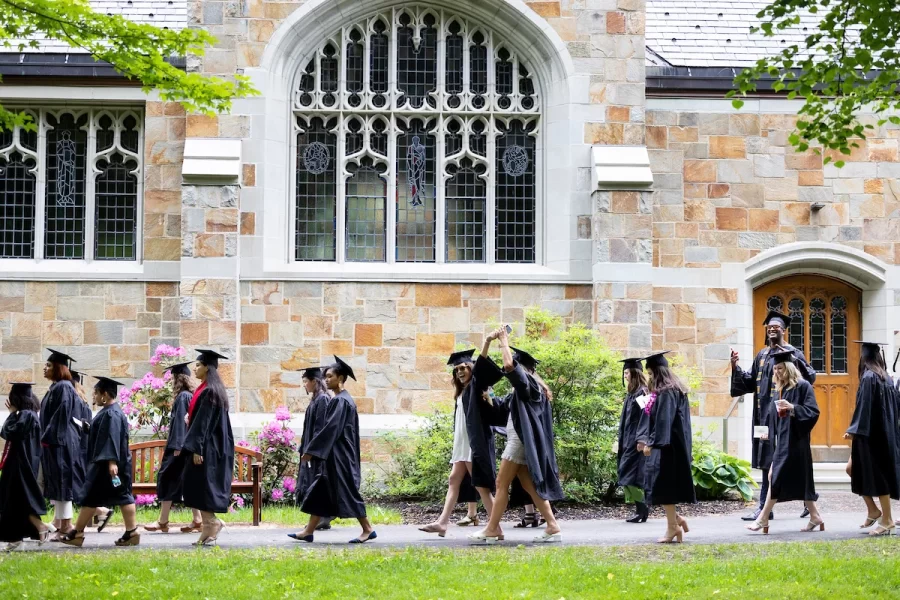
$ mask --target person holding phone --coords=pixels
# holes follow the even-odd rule
[[[731,351],[732,374],[731,379],[731,397],[737,397],[746,394],[753,394],[751,429],[765,425],[768,411],[773,402],[775,386],[773,374],[775,353],[781,351],[791,351],[802,377],[811,384],[815,382],[816,372],[808,363],[802,352],[785,341],[784,336],[789,329],[792,319],[788,316],[772,309],[767,315],[764,321],[767,345],[757,353],[749,372],[743,370],[739,365],[739,356],[737,352]],[[772,463],[772,446],[769,440],[764,440],[753,434],[751,461],[752,467],[762,470],[762,478],[758,508],[741,519],[752,522],[758,518],[767,497],[769,485],[768,473]],[[807,516],[808,512],[804,511],[800,518]],[[769,514],[767,518],[773,518],[774,514]]]
[[[769,515],[775,503],[802,500],[810,515],[809,523],[800,531],[811,532],[817,530],[824,531],[824,522],[816,506],[817,495],[814,482],[810,435],[819,418],[819,412],[812,385],[801,377],[801,373],[794,363],[795,355],[792,349],[774,353],[774,379],[776,387],[771,409],[767,411],[768,440],[773,446],[772,465],[770,469],[768,494],[760,515],[753,524],[746,526],[750,531],[768,533],[769,527]]]
[[[635,504],[635,514],[625,521],[631,523],[645,523],[649,516],[649,509],[645,501],[645,493],[643,488],[645,481],[645,458],[642,451],[637,449],[638,431],[644,414],[643,407],[638,400],[642,398],[646,399],[649,393],[647,379],[643,371],[643,367],[639,358],[631,358],[620,361],[623,365],[623,382],[626,386],[626,394],[623,404],[617,439],[617,459],[618,485],[623,487],[626,504]]]
[[[97,377],[97,383],[94,388],[94,404],[102,407],[91,424],[88,447],[88,465],[83,489],[78,501],[81,506],[74,529],[67,533],[61,540],[66,545],[81,547],[84,542],[84,530],[91,522],[99,506],[120,507],[124,518],[126,530],[122,537],[114,542],[116,546],[134,546],[140,544],[140,535],[137,531],[136,510],[132,489],[132,464],[129,443],[128,422],[118,403],[118,388],[122,383],[106,377]]]

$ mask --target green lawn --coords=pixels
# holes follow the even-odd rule
[[[263,523],[291,527],[298,527],[304,525],[308,522],[308,515],[300,511],[298,507],[292,506],[272,506],[263,508],[262,516]],[[399,511],[375,505],[367,505],[367,513],[373,525],[393,525],[402,523],[402,516]],[[225,523],[252,523],[252,507],[246,507],[233,512],[218,515]],[[191,510],[180,508],[171,512],[169,518],[170,524],[179,526],[192,522]],[[158,508],[139,507],[137,516],[139,524],[151,524],[158,518],[159,514]],[[117,510],[111,521],[114,526],[123,524],[121,512]],[[339,519],[333,522],[338,525],[358,525],[356,520]],[[48,521],[52,519],[52,511],[43,520]]]
[[[219,548],[190,551],[120,551],[18,553],[0,557],[0,598],[216,598],[235,599],[284,598],[444,598],[568,598],[620,598],[628,600],[647,598],[781,598],[803,600],[830,598],[896,598],[900,589],[900,546],[896,538],[845,542],[665,547],[569,548],[381,549],[372,546],[337,550],[317,550],[302,546],[290,549],[230,550]]]

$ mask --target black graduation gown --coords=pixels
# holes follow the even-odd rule
[[[301,507],[302,511],[319,517],[362,518],[366,516],[365,504],[359,492],[361,480],[359,422],[356,406],[348,392],[344,390],[328,401],[325,422],[320,431],[310,439],[305,452],[312,457],[313,480],[308,488]]]
[[[737,365],[732,371],[731,388],[731,396],[735,397],[750,393],[753,393],[753,404],[751,430],[752,446],[751,464],[753,468],[768,469],[772,461],[772,448],[771,439],[766,441],[752,436],[753,431],[752,427],[767,424],[767,412],[771,408],[774,395],[774,380],[773,376],[775,351],[793,350],[796,365],[804,379],[811,383],[815,382],[816,372],[809,364],[801,351],[789,344],[783,343],[780,349],[774,351],[768,346],[759,351],[755,358],[750,373],[746,372]]]
[[[85,483],[82,494],[78,499],[79,505],[87,507],[110,506],[123,506],[135,503],[132,493],[132,464],[129,446],[128,421],[117,402],[102,408],[95,417],[91,426],[88,449],[88,459]],[[121,484],[117,487],[113,487],[109,469],[109,461],[116,461]]]
[[[43,449],[41,462],[43,474],[44,490],[44,497],[50,500],[63,501],[76,500],[75,474],[79,469],[83,469],[83,458],[81,452],[81,431],[71,419],[81,417],[80,401],[71,382],[66,380],[53,383],[42,401],[40,416]]]
[[[326,413],[330,398],[327,393],[321,393],[312,399],[305,412],[300,444],[298,450],[301,458],[305,452],[310,442],[321,430],[324,426],[326,421]],[[315,478],[312,461],[305,464],[301,462],[298,471],[298,475],[296,483],[296,504],[301,505],[308,489]]]
[[[769,439],[774,442],[774,449],[770,482],[771,497],[779,502],[803,500],[815,501],[816,497],[813,470],[813,462],[810,445],[810,435],[819,417],[819,411],[811,383],[801,379],[794,388],[782,392],[783,399],[794,405],[794,415],[789,417],[778,417],[774,404],[768,412]]]
[[[507,402],[515,430],[523,445],[528,469],[537,493],[542,498],[549,501],[563,500],[564,496],[561,486],[555,452],[551,405],[536,379],[525,371],[521,365],[517,364],[513,370],[505,374],[513,388],[513,393]]]
[[[184,463],[183,484],[183,497],[185,505],[205,512],[226,513],[231,503],[231,490],[234,473],[234,440],[228,412],[225,406],[214,405],[210,397],[211,393],[209,389],[204,389],[201,393],[182,448],[182,455]],[[202,456],[203,464],[194,465],[193,454]]]
[[[665,505],[696,502],[691,466],[692,462],[692,437],[689,400],[687,395],[675,388],[668,388],[659,392],[650,412],[640,437],[646,436],[646,443],[653,450],[645,462],[647,503],[654,505]]]
[[[638,437],[638,432],[644,412],[636,401],[637,397],[647,394],[647,390],[642,388],[633,394],[627,394],[623,403],[618,432],[618,486],[632,486],[643,488],[646,476],[645,471],[645,458],[642,452],[638,452],[636,448]]]
[[[462,403],[466,418],[466,427],[472,452],[472,486],[486,488],[493,493],[496,489],[496,452],[492,425],[506,426],[507,415],[504,409],[497,410],[497,401],[492,405],[484,401],[482,397],[483,393],[503,377],[503,373],[494,362],[479,355],[476,360],[472,372],[472,379],[462,392]]]
[[[181,502],[183,494],[184,455],[175,456],[175,452],[182,450],[187,433],[187,426],[184,421],[193,394],[186,390],[180,392],[174,400],[170,415],[169,428],[166,447],[157,475],[157,497],[159,501]]]
[[[45,502],[38,483],[38,475],[41,457],[41,433],[38,415],[33,411],[19,411],[9,415],[0,432],[0,436],[4,439],[8,449],[0,478],[0,542],[17,542],[27,538],[39,538],[39,532],[29,522],[28,515],[42,515],[46,513]]]
[[[900,465],[898,461],[898,444],[896,391],[889,377],[886,381],[867,369],[860,381],[856,398],[856,405],[851,424],[846,432],[853,435],[851,451],[851,489],[854,494],[872,497],[887,495],[896,500],[900,499]]]
[[[82,399],[79,396],[76,401],[77,408],[75,417],[79,419],[87,425],[79,431],[80,437],[80,444],[81,460],[73,463],[73,484],[75,487],[75,497],[78,498],[83,494],[83,487],[85,482],[88,457],[89,430],[93,417],[93,413],[90,406]]]

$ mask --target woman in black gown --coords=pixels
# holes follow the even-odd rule
[[[810,515],[809,523],[800,531],[809,532],[824,529],[824,522],[817,508],[810,440],[810,434],[819,417],[819,411],[811,384],[803,378],[795,364],[793,350],[774,353],[775,365],[773,371],[776,389],[776,399],[773,408],[767,411],[768,438],[774,442],[774,452],[770,475],[770,485],[766,502],[756,522],[746,527],[751,531],[763,530],[766,535],[769,529],[768,516],[777,502],[804,501]]]
[[[118,403],[118,387],[123,384],[106,377],[97,377],[98,381],[94,389],[94,403],[102,407],[91,424],[88,451],[88,461],[84,486],[77,500],[81,506],[74,529],[62,537],[61,541],[67,545],[81,547],[85,540],[84,531],[95,515],[97,506],[120,506],[125,524],[126,530],[122,537],[115,541],[115,546],[134,546],[140,543],[140,535],[137,531],[136,510],[132,489],[132,464],[129,443],[128,422]]]
[[[166,369],[172,374],[172,381],[174,398],[170,414],[169,427],[166,446],[157,475],[157,498],[160,502],[160,515],[156,523],[143,526],[146,531],[169,533],[169,515],[173,503],[183,502],[183,484],[184,462],[182,456],[182,449],[187,431],[186,418],[193,392],[190,376],[189,361],[170,366]],[[200,513],[195,508],[192,522],[201,522]]]
[[[641,425],[637,445],[647,459],[645,465],[647,502],[652,505],[662,505],[667,517],[667,530],[665,535],[656,541],[660,543],[682,542],[684,532],[689,532],[688,522],[677,512],[677,504],[696,502],[691,466],[692,462],[692,437],[689,400],[686,387],[670,369],[665,357],[666,351],[646,358],[646,366],[649,373],[649,383],[650,397],[644,409],[645,417]]]
[[[218,373],[219,360],[227,358],[213,350],[198,350],[199,354],[195,367],[195,375],[202,383],[195,394],[197,400],[188,408],[189,428],[182,448],[185,464],[183,487],[183,496],[185,505],[200,511],[203,524],[200,537],[194,545],[213,546],[224,524],[215,514],[227,512],[231,501],[231,491],[234,469],[234,440],[229,415],[229,402],[225,387]]]
[[[890,535],[895,526],[892,516],[890,499],[900,500],[900,453],[897,426],[898,419],[897,391],[886,371],[886,366],[878,343],[856,342],[862,344],[859,365],[859,385],[856,398],[856,405],[851,424],[844,437],[851,440],[851,490],[864,498],[868,511],[866,521],[859,527],[865,529],[878,522],[876,528],[868,534],[874,536]],[[880,502],[881,510],[874,503],[876,496]]]
[[[632,523],[642,523],[648,521],[649,509],[645,501],[645,493],[643,488],[645,481],[645,456],[637,450],[637,441],[638,431],[643,414],[643,407],[638,403],[637,398],[645,398],[648,393],[646,376],[639,358],[623,359],[623,378],[627,391],[621,414],[617,442],[618,474],[618,485],[623,487],[626,503],[635,503],[636,513],[625,521]]]
[[[328,392],[324,382],[324,372],[327,367],[311,367],[303,370],[302,380],[305,389],[310,395],[310,402],[304,414],[304,420],[298,452],[301,458],[312,440],[321,430],[325,424],[325,416],[331,396]],[[301,460],[298,470],[295,498],[297,506],[302,505],[303,499],[315,476],[308,462],[304,464]],[[323,517],[315,529],[318,531],[331,529],[331,517]]]
[[[40,516],[46,513],[46,505],[37,480],[41,456],[41,433],[38,415],[39,403],[32,391],[32,383],[12,383],[6,407],[10,413],[3,426],[0,435],[5,442],[3,453],[0,459],[0,541],[9,543],[5,550],[11,551],[19,547],[25,538],[37,539],[42,544],[48,540],[50,529],[42,523]]]

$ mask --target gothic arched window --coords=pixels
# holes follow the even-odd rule
[[[540,155],[540,104],[535,81],[516,53],[483,24],[423,7],[407,6],[386,11],[347,25],[322,42],[304,64],[292,97],[296,148],[294,182],[294,260],[342,262],[533,263],[537,260],[537,226]]]

